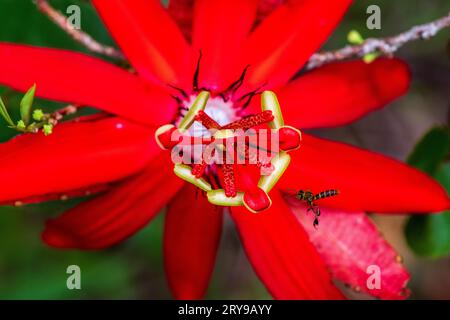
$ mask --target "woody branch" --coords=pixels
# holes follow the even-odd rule
[[[56,125],[59,122],[66,116],[68,116],[76,113],[81,107],[82,106],[76,105],[68,105],[60,109],[55,111],[49,115],[48,122],[52,124],[52,125]]]
[[[407,43],[418,40],[427,40],[434,36],[440,31],[445,28],[450,27],[450,12],[448,15],[426,24],[413,27],[407,31],[391,37],[380,39],[372,38],[365,40],[361,45],[350,45],[335,51],[324,52],[315,54],[312,56],[307,64],[306,69],[310,70],[331,62],[346,60],[353,58],[362,58],[368,54],[377,52],[384,55],[391,56],[400,48]]]
[[[92,52],[104,55],[115,59],[124,60],[124,57],[122,53],[116,49],[102,44],[93,39],[91,36],[84,32],[76,29],[68,23],[66,16],[51,6],[47,0],[35,0],[36,7],[64,31],[71,36],[74,40],[78,42]]]
[[[367,39],[361,45],[349,45],[337,50],[317,53],[312,56],[306,65],[306,69],[310,70],[332,62],[347,60],[355,58],[361,58],[367,55],[375,52],[389,56],[391,56],[406,43],[418,40],[427,40],[434,36],[443,29],[450,27],[450,13],[445,16],[432,22],[417,26],[415,26],[408,30],[395,36],[380,39],[374,38]],[[47,0],[35,0],[38,9],[46,15],[62,29],[78,42],[94,53],[102,54],[109,57],[120,60],[125,59],[122,53],[118,50],[100,43],[95,40],[88,34],[80,30],[75,29],[67,23],[67,17],[52,7]]]

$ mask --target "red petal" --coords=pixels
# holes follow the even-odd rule
[[[285,0],[259,0],[258,10],[257,17],[257,22],[259,22],[263,20],[269,15],[277,8],[281,5],[287,1]]]
[[[290,120],[289,124],[302,128],[312,128],[342,125],[355,121],[368,113],[379,109],[408,91],[410,80],[410,75],[407,65],[398,59],[389,59],[381,58],[368,65],[362,61],[335,63],[327,65],[300,77],[280,90],[278,95],[284,116]]]
[[[223,217],[221,208],[211,205],[199,189],[191,185],[185,185],[169,205],[165,221],[164,242],[164,255],[165,269],[169,284],[173,294],[178,299],[201,299],[205,294],[214,265],[222,228]]]
[[[21,199],[17,199],[12,201],[1,202],[0,205],[7,205],[22,206],[20,205],[39,203],[47,201],[58,200],[62,200],[64,201],[69,199],[87,196],[103,192],[110,189],[110,184],[105,183],[78,189],[62,192],[52,193],[34,196],[29,197]]]
[[[236,63],[239,56],[241,47],[255,19],[258,0],[197,0],[195,5],[193,33],[193,45],[197,50],[201,50],[203,56],[200,67],[200,87],[205,87],[215,90],[220,91],[224,89],[239,77],[243,70],[236,69]]]
[[[247,80],[250,85],[255,87],[267,81],[270,87],[276,87],[285,83],[298,71],[309,58],[323,43],[334,29],[351,3],[351,0],[338,0],[334,1],[324,0],[292,0],[278,7],[268,18],[264,20],[250,36],[245,45],[243,64],[251,64]]]
[[[242,207],[232,208],[232,216],[237,226],[246,252],[255,270],[270,292],[277,299],[340,299],[344,297],[332,284],[331,277],[316,250],[310,242],[306,233],[278,192],[271,195],[273,203],[271,208],[258,214],[254,214]]]
[[[115,39],[138,72],[140,76],[152,81],[156,80],[174,85],[179,84],[183,76],[186,76],[186,68],[191,60],[189,54],[190,50],[181,32],[158,0],[92,0],[94,5]]]
[[[450,203],[445,190],[436,182],[425,174],[402,163],[382,155],[341,143],[321,139],[304,134],[302,138],[302,143],[299,150],[291,153],[292,160],[289,167],[279,182],[280,188],[308,189],[316,193],[329,189],[338,189],[341,193],[336,197],[320,200],[325,206],[350,211],[391,212],[397,213],[404,212],[437,212],[449,208]]]
[[[171,17],[177,22],[178,26],[183,33],[186,39],[190,40],[191,38],[192,25],[193,21],[193,16],[194,0],[170,0],[168,6],[168,11]]]
[[[0,60],[2,64],[0,75],[0,83],[21,91],[27,91],[35,82],[37,86],[37,93],[39,97],[94,107],[144,123],[159,125],[171,120],[175,112],[176,107],[169,94],[158,87],[146,84],[136,76],[104,61],[82,54],[68,51],[19,45],[0,43]]]
[[[105,248],[120,242],[132,235],[146,225],[176,193],[183,184],[182,180],[174,176],[169,161],[164,155],[153,162],[142,173],[119,184],[110,191],[91,200],[82,203],[55,219],[47,221],[46,228],[42,236],[43,240],[50,246],[60,248],[97,249]]]
[[[0,180],[3,186],[0,192],[0,202],[15,200],[44,194],[66,192],[123,178],[142,169],[151,158],[160,152],[153,138],[153,131],[119,118],[110,118],[98,121],[61,123],[57,125],[51,135],[45,137],[42,133],[34,134],[24,134],[0,145]]]
[[[312,217],[307,215],[305,206],[297,203],[290,207],[296,214],[306,230],[311,240],[328,267],[331,271],[334,278],[344,282],[356,290],[361,291],[382,299],[406,299],[405,288],[409,278],[408,272],[400,262],[400,258],[390,245],[384,240],[371,220],[363,213],[357,213],[351,214],[322,207],[319,226],[314,229],[312,221]],[[379,271],[380,277],[379,288],[375,287],[372,276],[374,272]],[[371,268],[380,268],[375,271]]]

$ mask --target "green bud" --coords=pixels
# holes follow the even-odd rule
[[[19,120],[17,123],[16,127],[17,129],[22,131],[26,129],[26,126],[23,120]]]
[[[368,54],[363,57],[363,61],[368,64],[372,63],[374,61],[378,58],[380,54],[375,52],[373,53]]]
[[[43,124],[43,132],[45,136],[47,136],[51,134],[52,134],[53,130],[53,125],[49,124],[45,124],[44,126]]]
[[[36,121],[41,121],[43,119],[44,115],[43,111],[41,109],[37,109],[33,111],[33,119]]]
[[[359,32],[355,30],[352,30],[348,33],[347,38],[348,42],[355,45],[359,45],[363,43],[364,41],[364,39]]]
[[[30,120],[32,105],[33,105],[36,88],[36,84],[34,84],[26,93],[23,97],[20,103],[20,110],[21,118],[25,124],[28,124]]]

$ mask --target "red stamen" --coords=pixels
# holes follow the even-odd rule
[[[216,129],[218,130],[222,127],[214,120],[202,110],[200,110],[197,114],[195,118],[195,120],[201,122],[202,125],[209,130],[210,129]]]
[[[275,169],[271,162],[261,162],[259,159],[257,162],[257,167],[260,168],[262,176],[263,175],[270,175]]]
[[[230,164],[225,164],[222,166],[222,170],[224,177],[224,183],[225,195],[228,197],[235,197],[237,194],[235,179],[234,170],[234,165]]]
[[[237,172],[239,180],[244,192],[244,202],[247,207],[248,208],[255,212],[258,212],[266,209],[270,207],[271,201],[266,192],[257,186],[257,181],[253,180],[250,174],[246,169],[247,166],[243,165],[244,166],[237,166]]]
[[[257,163],[257,152],[251,152],[250,154],[250,147],[247,143],[245,146],[245,160],[247,160],[249,164],[253,164]]]
[[[286,151],[288,151],[296,149],[300,146],[301,140],[301,136],[299,133],[299,131],[291,127],[286,126],[279,129],[279,137],[280,149]]]
[[[267,110],[263,112],[255,115],[251,115],[231,123],[223,127],[223,129],[244,129],[244,130],[261,125],[265,123],[267,123],[273,120],[275,118],[270,110]]]
[[[195,164],[193,165],[191,173],[197,178],[201,178],[206,170],[207,164],[203,159],[202,162],[203,163]]]

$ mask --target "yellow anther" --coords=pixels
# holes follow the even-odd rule
[[[258,183],[258,187],[268,193],[276,184],[283,174],[287,168],[290,162],[290,156],[285,152],[280,152],[277,156],[273,158],[271,162],[275,169],[270,175],[265,176],[261,176],[261,177]]]
[[[242,206],[243,204],[243,197],[244,193],[240,192],[238,192],[236,196],[231,198],[226,196],[224,189],[215,189],[217,190],[212,190],[207,192],[208,201],[213,204],[215,205],[222,206]]]
[[[217,130],[214,134],[214,138],[217,139],[226,139],[231,138],[235,136],[235,134],[234,130],[229,129],[225,129],[223,130]]]
[[[162,144],[159,138],[161,135],[175,127],[175,126],[171,124],[167,124],[158,128],[155,133],[155,138],[156,142],[161,149],[163,150],[167,150],[165,146]]]
[[[211,185],[205,180],[203,178],[199,178],[195,177],[192,173],[192,169],[190,166],[182,164],[176,164],[174,167],[174,173],[180,178],[196,186],[204,191],[211,191],[212,189]]]
[[[205,109],[210,96],[209,92],[205,91],[203,91],[199,93],[199,94],[196,98],[193,104],[188,111],[182,120],[178,127],[178,130],[182,133],[186,131],[191,127],[195,120],[195,118],[198,112]]]
[[[274,117],[274,118],[275,119],[268,123],[269,127],[273,129],[277,129],[283,126],[284,126],[284,122],[282,114],[278,100],[274,92],[270,91],[264,91],[261,96],[261,103],[262,111],[271,110]]]

